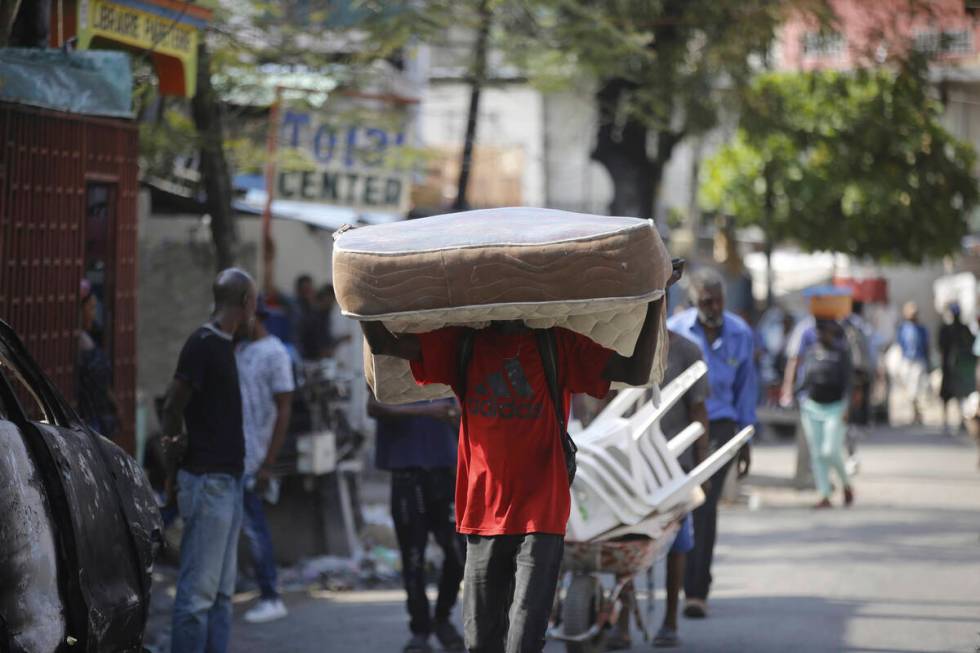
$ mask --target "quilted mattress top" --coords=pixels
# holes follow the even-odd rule
[[[341,311],[350,318],[382,320],[392,333],[426,332],[448,325],[463,325],[479,328],[494,320],[522,320],[532,328],[564,327],[584,335],[624,355],[631,355],[649,302],[661,298],[671,271],[669,257],[652,221],[580,214],[537,208],[506,208],[464,212],[351,230],[336,235],[333,259],[333,283]],[[379,401],[395,403],[452,395],[448,386],[416,386],[407,363],[397,359],[372,355],[366,348],[365,373]],[[649,382],[659,383],[666,355],[666,335],[662,333],[659,349]]]
[[[345,232],[338,239],[337,247],[340,251],[382,254],[399,254],[476,247],[535,246],[600,237],[621,231],[649,227],[649,222],[634,218],[601,216],[540,208],[511,207],[461,212],[360,228]]]
[[[341,311],[356,319],[377,319],[400,314],[480,306],[575,302],[626,298],[650,300],[663,290],[670,273],[669,260],[651,221],[581,214],[537,208],[506,208],[464,212],[352,230],[338,235],[334,248],[333,281]]]

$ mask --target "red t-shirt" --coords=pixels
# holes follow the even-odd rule
[[[459,446],[456,498],[457,529],[464,534],[489,535],[539,533],[564,534],[571,504],[560,432],[533,330],[508,335],[488,328],[475,333],[468,373]],[[602,372],[612,353],[587,338],[564,329],[555,329],[558,353],[559,385],[563,388],[566,422],[571,393],[587,393],[600,398],[608,392],[610,383],[602,378]],[[459,328],[446,328],[420,335],[422,359],[411,364],[414,377],[419,384],[440,383],[450,385],[459,395]]]

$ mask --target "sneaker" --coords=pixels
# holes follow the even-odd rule
[[[284,618],[288,615],[288,610],[280,599],[260,599],[255,606],[245,613],[244,618],[245,622],[256,624],[269,622]]]
[[[691,598],[686,600],[686,601],[683,613],[685,617],[693,619],[704,619],[707,615],[706,602],[702,599]]]
[[[829,509],[833,507],[831,502],[830,502],[829,498],[822,498],[818,503],[813,506],[813,509],[818,510]]]
[[[844,504],[847,508],[852,505],[854,501],[854,495],[853,490],[850,486],[844,487]]]
[[[432,649],[429,644],[427,636],[415,634],[403,648],[403,653],[431,653]]]
[[[440,644],[445,651],[465,651],[465,644],[463,639],[452,623],[448,621],[437,622],[434,627],[434,632]]]

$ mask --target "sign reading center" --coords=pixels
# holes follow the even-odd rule
[[[276,196],[281,199],[347,206],[369,210],[405,211],[409,200],[409,180],[407,171],[397,166],[397,154],[405,144],[405,133],[402,129],[373,125],[368,117],[363,124],[339,125],[329,122],[327,117],[295,110],[285,112],[282,121],[281,142],[283,146],[301,151],[306,159],[312,160],[315,169],[291,170],[280,167],[277,176]]]

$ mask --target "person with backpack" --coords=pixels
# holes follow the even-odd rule
[[[574,473],[574,445],[566,430],[571,393],[584,393],[603,398],[613,381],[642,386],[648,382],[663,319],[663,300],[649,303],[633,355],[624,357],[566,329],[531,330],[521,321],[502,321],[478,330],[450,327],[423,334],[393,334],[380,322],[361,322],[371,353],[398,357],[410,362],[416,382],[449,384],[463,408],[458,451],[456,498],[456,527],[468,540],[464,576],[464,640],[469,652],[539,653],[542,649],[560,572],[566,525],[570,509],[570,486]],[[670,284],[679,279],[681,267],[677,263]]]
[[[811,455],[810,460],[820,499],[815,508],[831,508],[830,468],[835,469],[843,486],[845,506],[853,504],[854,495],[846,468],[844,449],[846,422],[853,376],[853,370],[847,341],[838,322],[827,319],[816,319],[817,340],[806,350],[800,405],[802,424]]]

